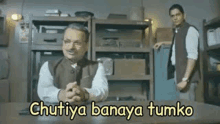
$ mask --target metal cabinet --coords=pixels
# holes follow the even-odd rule
[[[155,84],[155,100],[174,100],[178,97],[179,93],[177,92],[175,84],[173,79],[167,80],[167,65],[169,54],[170,45],[162,45],[162,47],[158,50],[154,50],[154,63],[155,69],[154,74],[155,80],[154,78]]]

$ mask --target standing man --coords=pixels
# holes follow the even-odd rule
[[[188,100],[195,101],[195,91],[197,84],[200,80],[199,61],[199,33],[197,29],[196,28],[185,21],[186,15],[181,5],[177,4],[175,4],[171,6],[169,10],[169,14],[173,23],[174,27],[174,32],[173,39],[170,50],[169,55],[167,70],[167,74],[168,79],[174,78],[177,89],[180,91],[180,99],[184,99]],[[154,45],[155,49],[157,49],[164,43],[159,43]]]
[[[60,101],[67,102],[74,104],[78,104],[82,102],[91,101],[102,101],[106,99],[108,95],[108,83],[105,74],[104,68],[102,64],[97,62],[88,60],[84,57],[86,52],[88,49],[88,45],[89,33],[86,27],[77,23],[73,23],[68,26],[67,27],[64,32],[63,42],[62,49],[64,56],[63,58],[53,61],[48,61],[43,64],[40,70],[38,86],[38,96],[42,101],[52,103],[56,103]]]

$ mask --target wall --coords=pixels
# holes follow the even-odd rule
[[[19,37],[19,29],[18,22],[11,21],[10,16],[14,13],[21,13],[22,0],[7,0],[2,4],[0,4],[1,9],[3,14],[7,15],[7,19],[9,31],[9,46],[6,48],[1,46],[0,49],[6,49],[9,53],[11,59],[10,74],[9,78],[10,82],[11,92],[10,90],[11,98],[12,102],[26,102],[27,86],[27,44],[20,44],[18,39]],[[110,13],[129,14],[129,8],[133,6],[141,6],[141,0],[76,0],[72,1],[68,0],[26,0],[24,3],[23,10],[24,20],[28,22],[28,14],[32,14],[35,16],[43,16],[43,15],[47,9],[59,9],[63,12],[69,13],[73,16],[76,11],[80,11],[84,10],[94,12],[96,18],[107,18],[108,14]],[[171,25],[170,19],[168,15],[168,10],[171,5],[175,3],[179,3],[184,6],[184,8],[187,14],[187,20],[188,22],[197,26],[200,31],[200,36],[202,36],[202,19],[208,19],[208,20],[220,15],[220,11],[219,10],[220,6],[218,0],[186,0],[182,1],[178,0],[144,0],[143,5],[145,8],[145,17],[152,18],[154,22],[153,31],[154,32],[157,27],[170,27]],[[127,85],[124,83],[122,84],[114,84],[109,88],[119,87],[117,86],[123,87]],[[128,85],[137,89],[140,89],[141,86],[138,84]],[[200,85],[200,90],[198,93],[202,92]]]

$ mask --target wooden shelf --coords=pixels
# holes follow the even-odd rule
[[[214,52],[216,53],[220,52],[220,44],[216,44],[218,45],[209,46],[207,49],[208,52]]]
[[[88,22],[92,19],[88,18],[74,17],[58,17],[48,16],[50,17],[44,16],[32,16],[32,18],[31,18],[34,25],[53,25],[66,26],[71,23],[76,22],[84,24],[86,22]]]
[[[61,46],[55,45],[33,45],[31,48],[32,51],[62,51],[62,46],[60,45]]]
[[[203,74],[208,77],[207,78],[220,77],[220,72],[215,71],[212,71],[207,73]]]
[[[146,42],[144,41],[148,41],[150,45],[153,44],[152,33],[152,28],[151,19],[148,20],[150,21],[136,21],[125,19],[92,19],[92,60],[95,60],[94,61],[99,57],[114,57],[110,55],[115,53],[119,55],[118,57],[120,58],[124,58],[125,57],[120,54],[131,54],[129,55],[135,54],[139,54],[141,55],[136,58],[146,59],[148,66],[149,64],[149,68],[147,68],[151,75],[133,76],[119,76],[117,75],[107,76],[107,79],[110,81],[149,81],[149,94],[150,98],[149,99],[153,100],[154,98],[154,85],[153,70],[154,72],[153,65],[153,48],[147,46]],[[123,40],[127,40],[126,39],[125,37],[120,35],[130,35],[125,32],[135,31],[135,33],[138,29],[138,32],[136,33],[140,33],[141,37],[140,39],[138,38],[143,44],[144,48],[136,47],[126,47],[122,46],[116,47],[105,46],[105,47],[101,46],[97,46],[98,38],[102,38],[107,32],[102,32],[108,29],[115,29],[118,31],[111,34],[107,34],[109,38],[110,37],[114,37],[119,36],[123,37],[119,39]],[[145,87],[143,91],[146,97],[146,93],[148,92]],[[142,54],[146,54],[149,55],[147,59],[145,55]],[[148,36],[146,38],[146,32],[148,32]]]
[[[206,103],[215,105],[220,106],[220,98],[218,97],[208,97],[210,98],[206,99]]]
[[[206,22],[204,26],[210,28],[208,27],[212,28],[216,27],[220,25],[220,17],[217,17],[213,19],[207,22]]]
[[[151,78],[151,76],[149,75],[143,75],[145,76],[141,75],[132,77],[133,76],[128,77],[128,76],[123,77],[123,76],[109,75],[107,77],[108,80],[150,80]]]
[[[135,21],[124,19],[93,19],[93,21],[97,26],[97,28],[101,27],[103,28],[118,29],[144,29],[150,26],[151,25],[150,21],[146,22],[148,21]]]
[[[43,21],[41,22],[46,21],[62,21],[67,22],[72,21],[76,22],[74,21],[84,22],[89,20],[91,18],[87,18],[75,17],[60,17],[46,16],[32,16],[32,21]]]
[[[142,76],[143,75],[132,77],[127,77],[126,75],[126,77],[111,75],[107,75],[107,79],[110,80],[121,80],[119,81],[126,80],[150,80],[151,76],[150,75],[146,75]],[[34,75],[33,78],[33,80],[38,80],[39,78],[39,76],[38,75]]]
[[[151,51],[151,49],[147,47],[145,48],[124,48],[110,47],[95,47],[95,49],[93,49],[97,52],[139,52],[146,53]]]
[[[216,71],[207,71],[211,68],[209,66],[210,62],[209,58],[210,56],[219,58],[219,55],[218,55],[220,51],[220,44],[211,46],[205,47],[207,46],[203,45],[204,49],[205,52],[203,53],[201,57],[202,57],[202,61],[200,61],[201,66],[200,66],[203,73],[202,74],[202,75],[204,79],[202,83],[204,84],[204,88],[205,94],[204,92],[205,98],[205,102],[211,104],[216,105],[220,105],[220,98],[214,97],[212,97],[208,95],[209,93],[207,92],[211,89],[208,89],[207,83],[211,80],[215,80],[215,83],[219,83],[219,81],[216,81],[215,78],[220,77],[220,72]],[[218,17],[206,22],[206,20],[203,20],[203,44],[207,44],[208,42],[207,30],[210,29],[214,29],[220,26],[220,17]]]

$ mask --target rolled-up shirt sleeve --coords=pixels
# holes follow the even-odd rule
[[[103,101],[107,99],[109,91],[108,90],[108,82],[105,74],[105,70],[103,64],[101,63],[99,63],[97,71],[93,79],[92,83],[92,87],[90,88],[84,88],[88,91],[89,95],[89,100],[87,101],[94,101],[98,102],[99,101]]]
[[[198,47],[199,37],[199,33],[195,28],[191,26],[188,30],[188,32],[186,38],[186,42],[187,58],[188,58],[196,60],[198,59],[198,49],[199,45]]]
[[[45,62],[42,66],[40,70],[39,76],[38,87],[37,92],[40,99],[45,102],[53,103],[57,103],[59,102],[58,98],[58,94],[60,90],[59,88],[58,90],[58,88],[54,86],[53,82],[53,78],[49,70],[48,66],[48,62]]]

